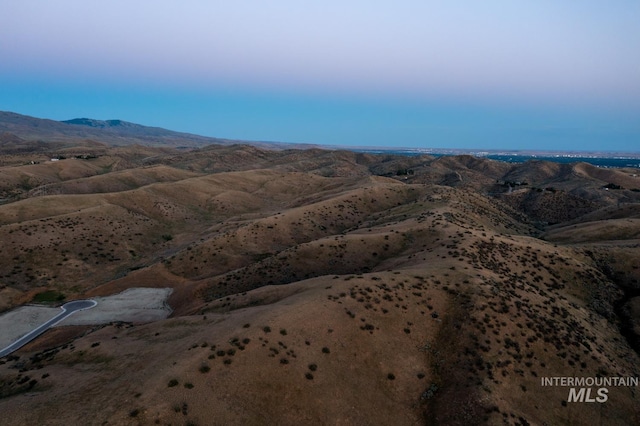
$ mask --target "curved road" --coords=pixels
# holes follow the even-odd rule
[[[62,321],[75,312],[95,307],[98,303],[93,300],[79,300],[66,303],[61,307],[62,312],[23,336],[5,348],[0,351],[0,357],[3,357],[13,352],[36,338],[50,328]]]

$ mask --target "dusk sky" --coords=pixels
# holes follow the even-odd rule
[[[640,0],[435,1],[421,0],[382,1],[378,0],[266,1],[150,0],[94,2],[83,0],[0,0],[0,110],[59,120],[82,117],[123,120],[209,136],[237,139],[359,146],[445,148],[640,151]]]

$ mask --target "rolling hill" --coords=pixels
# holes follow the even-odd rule
[[[242,142],[226,139],[207,137],[155,127],[145,126],[117,119],[109,120],[100,120],[85,118],[78,118],[62,121],[57,121],[32,117],[5,111],[0,111],[0,145],[4,152],[7,148],[5,143],[17,139],[40,142],[56,142],[64,146],[82,141],[98,141],[114,145],[124,146],[135,144],[148,146],[191,147],[199,147],[211,144],[232,144]],[[283,144],[262,142],[244,142],[267,148],[280,146]],[[33,151],[34,145],[30,145],[28,150]]]
[[[69,299],[111,295],[132,287],[170,287],[171,318],[157,322],[58,327],[0,362],[0,408],[8,424],[488,424],[588,424],[599,418],[605,424],[632,424],[640,417],[637,388],[610,387],[606,404],[568,402],[569,388],[541,386],[543,377],[640,377],[640,329],[639,182],[630,169],[603,170],[580,163],[561,165],[535,161],[516,165],[467,156],[450,157],[375,155],[336,150],[265,149],[241,144],[216,144],[185,149],[139,145],[113,146],[111,131],[123,123],[86,120],[60,127],[78,126],[94,133],[92,144],[62,134],[45,139],[38,152],[15,149],[31,142],[25,133],[4,137],[12,150],[0,154],[0,309],[5,311],[33,300],[35,296],[49,290]]]

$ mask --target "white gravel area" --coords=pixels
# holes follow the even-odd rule
[[[167,299],[172,292],[172,288],[130,288],[120,293],[105,297],[95,297],[91,299],[99,303],[93,308],[76,312],[55,326],[82,325],[94,325],[118,321],[138,323],[151,322],[167,318],[173,312],[167,303]],[[0,349],[4,348],[30,331],[60,313],[62,309],[58,308],[30,305],[26,305],[7,312],[0,315]]]
[[[91,299],[96,301],[98,305],[93,308],[75,313],[57,325],[59,326],[72,325],[92,325],[118,321],[141,323],[151,322],[163,319],[169,316],[172,311],[166,302],[173,289],[169,288],[131,288],[115,295],[104,297],[95,297]]]
[[[27,305],[12,310],[0,315],[0,349],[3,349],[29,332],[62,312],[60,308],[47,307],[31,305]]]

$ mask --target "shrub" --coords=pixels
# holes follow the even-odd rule
[[[54,290],[47,290],[49,291],[42,292],[35,295],[32,301],[37,303],[56,302],[60,302],[65,300],[66,296],[62,293],[58,292]]]
[[[171,379],[168,383],[168,387],[174,387],[178,385],[179,383],[180,382],[176,379]]]

